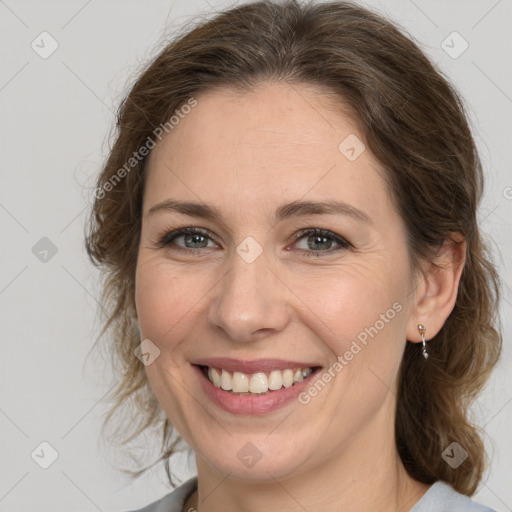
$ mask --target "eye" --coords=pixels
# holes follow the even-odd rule
[[[174,231],[164,233],[160,238],[157,245],[161,248],[166,247],[178,250],[182,250],[186,252],[198,254],[199,253],[198,249],[204,249],[213,247],[208,245],[209,241],[213,242],[212,238],[207,230],[200,228],[182,228]],[[176,242],[182,239],[182,243],[178,243]]]
[[[318,257],[322,256],[343,250],[349,249],[353,246],[339,235],[327,230],[316,228],[301,230],[294,238],[300,242],[294,244],[296,247],[302,243],[303,247],[299,247],[299,250],[304,251],[307,257]],[[333,249],[332,247],[334,243],[338,245]]]
[[[299,231],[294,237],[295,241],[294,246],[307,257],[318,257],[352,248],[353,246],[342,237],[330,231],[317,228],[309,228]],[[182,251],[190,254],[201,255],[200,249],[206,249],[218,247],[218,245],[208,231],[202,228],[187,227],[164,233],[159,239],[157,245],[160,249],[166,247],[173,250]],[[302,243],[303,247],[296,247]],[[333,248],[333,243],[338,246]]]

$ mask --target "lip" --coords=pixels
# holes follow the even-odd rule
[[[239,395],[225,391],[215,386],[206,376],[203,371],[202,366],[210,366],[210,364],[202,365],[193,363],[192,367],[198,377],[203,390],[207,396],[215,405],[228,412],[234,414],[252,416],[259,416],[273,412],[287,405],[297,398],[299,394],[311,385],[313,377],[316,377],[321,371],[321,367],[317,366],[309,376],[304,381],[296,383],[290,387],[274,391],[270,391],[261,395]],[[281,367],[274,366],[269,371],[273,369],[281,369]],[[294,367],[301,367],[301,363]],[[312,366],[302,366],[302,368],[310,367]],[[274,365],[277,360],[272,360]],[[257,366],[260,370],[262,366]],[[228,370],[231,368],[223,368]],[[233,371],[241,371],[237,369]]]
[[[214,368],[224,369],[231,372],[240,372],[248,374],[252,374],[258,372],[269,372],[275,370],[295,369],[300,368],[311,368],[321,366],[318,362],[305,362],[277,359],[260,359],[247,361],[231,358],[208,358],[191,361],[192,365],[207,366]]]

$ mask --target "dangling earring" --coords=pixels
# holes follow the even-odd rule
[[[420,333],[421,337],[422,345],[422,352],[425,359],[429,359],[427,358],[429,357],[426,349],[426,345],[425,334],[426,328],[422,324],[418,324],[418,329]]]

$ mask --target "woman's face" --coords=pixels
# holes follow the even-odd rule
[[[414,310],[410,268],[403,222],[389,199],[378,163],[363,146],[350,119],[335,109],[324,95],[310,87],[267,83],[255,92],[210,91],[196,98],[198,103],[151,152],[143,201],[143,218],[136,279],[136,305],[142,340],[150,340],[151,363],[145,367],[152,389],[169,418],[196,453],[199,463],[241,479],[263,482],[334,463],[350,453],[382,452],[383,439],[392,439],[394,428],[395,382]],[[201,232],[168,234],[183,228],[194,228]],[[203,371],[209,365],[219,373],[210,371],[211,383]],[[319,204],[339,202],[337,209]],[[177,207],[182,203],[194,203],[198,206]]]

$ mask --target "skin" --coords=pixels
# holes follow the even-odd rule
[[[352,163],[337,147],[351,133],[363,137],[329,97],[309,86],[265,83],[248,93],[219,88],[197,96],[198,104],[151,152],[143,201],[143,219],[136,277],[136,305],[142,340],[148,338],[160,348],[160,355],[146,370],[153,391],[171,421],[195,452],[198,472],[198,491],[185,504],[202,512],[279,510],[284,511],[409,511],[429,487],[408,477],[395,449],[394,428],[397,374],[407,340],[420,342],[419,322],[427,326],[427,340],[438,332],[454,306],[465,253],[464,242],[444,245],[437,258],[443,269],[435,270],[425,263],[423,276],[411,272],[403,222],[387,194],[380,166],[367,149]],[[295,400],[278,411],[255,417],[231,414],[218,408],[205,395],[189,362],[198,357],[273,358],[315,361],[328,370],[365,328],[371,326],[397,302],[403,307],[306,406]],[[332,199],[345,202],[365,212],[371,223],[338,214],[295,216],[276,224],[271,217],[278,205],[296,200],[323,201]],[[148,212],[154,205],[169,198],[214,204],[222,214],[223,223],[169,211]],[[165,247],[158,247],[159,237],[169,230],[194,226],[210,231],[205,249],[192,238],[179,237]],[[304,228],[328,229],[354,246],[336,251],[339,246],[334,239],[319,247],[311,234],[296,240],[292,236]],[[247,263],[235,250],[247,236],[253,237],[264,251],[253,263]],[[263,455],[251,469],[242,465],[236,453],[250,441]],[[187,242],[194,254],[178,252]]]

